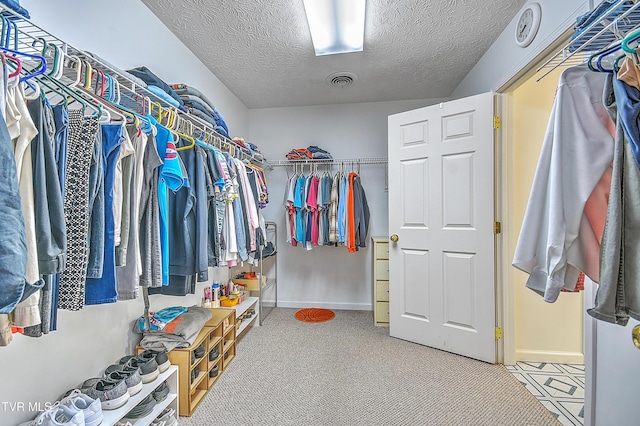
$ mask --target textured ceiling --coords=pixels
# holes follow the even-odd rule
[[[484,0],[480,1],[448,0],[367,0],[364,52],[315,57],[302,0],[141,0],[248,108],[262,108],[448,97],[527,0]],[[326,78],[336,72],[348,72],[357,75],[356,81],[345,89],[327,85]]]

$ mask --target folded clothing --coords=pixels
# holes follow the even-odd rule
[[[300,159],[311,159],[313,158],[313,154],[306,148],[301,148],[299,149],[293,149],[286,154],[286,158],[289,159],[299,160]]]
[[[307,148],[312,154],[313,159],[333,159],[332,155],[328,152],[316,146],[311,145]]]
[[[180,106],[184,108],[183,101],[170,86],[144,66],[143,66],[130,69],[126,71],[139,78],[145,82],[150,86],[157,86],[170,96],[177,101]]]
[[[569,51],[573,52],[587,42],[594,36],[602,31],[608,24],[617,19],[635,5],[635,1],[630,0],[622,2],[618,0],[604,0],[591,11],[577,17],[574,27],[574,33],[569,47]],[[626,19],[618,20],[616,30],[623,34],[635,28],[636,24],[636,19],[631,19],[635,16],[636,12],[632,12]],[[607,37],[601,37],[600,40],[595,40],[589,43],[588,50],[591,51],[602,49],[608,46],[609,42]],[[597,22],[606,15],[608,19]]]
[[[0,0],[0,4],[4,5],[11,9],[20,15],[28,19],[30,18],[30,14],[29,13],[26,9],[21,6],[19,0]]]
[[[174,320],[180,315],[188,311],[187,307],[177,306],[162,309],[156,312],[150,312],[150,330],[163,330],[167,324]],[[144,331],[144,318],[139,318],[139,330],[140,332]]]

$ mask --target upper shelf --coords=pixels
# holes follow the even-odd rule
[[[602,49],[623,38],[632,31],[640,27],[640,3],[627,0],[619,0],[604,13],[581,32],[575,35],[572,40],[536,70],[543,73],[537,78],[538,82],[561,65],[578,65],[584,63],[592,53]]]
[[[122,105],[141,115],[145,115],[149,113],[145,105],[144,99],[152,100],[156,104],[161,105],[163,109],[170,109],[177,112],[181,120],[186,120],[193,135],[201,140],[205,140],[221,149],[232,150],[239,158],[246,159],[258,164],[265,164],[265,159],[260,152],[249,150],[217,132],[210,123],[194,115],[180,111],[150,91],[136,83],[121,70],[88,52],[77,48],[62,40],[4,6],[0,5],[0,12],[9,19],[3,23],[8,26],[9,30],[3,32],[1,44],[4,45],[7,32],[9,40],[8,48],[34,55],[41,55],[43,44],[54,44],[61,48],[67,57],[76,57],[90,64],[95,71],[108,74],[116,80],[120,90]],[[60,80],[67,84],[74,82],[77,74],[73,66],[65,67],[64,72]],[[53,57],[47,57],[48,67],[53,63]],[[36,61],[30,64],[26,63],[35,69],[37,65]]]

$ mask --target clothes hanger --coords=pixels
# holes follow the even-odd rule
[[[15,64],[16,66],[16,70],[12,73],[9,74],[8,77],[11,78],[18,76],[22,70],[22,61],[16,57],[2,53],[2,56],[8,61]]]

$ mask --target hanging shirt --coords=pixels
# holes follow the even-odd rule
[[[339,197],[340,191],[339,184],[341,180],[340,177],[341,176],[340,172],[337,172],[333,180],[331,187],[330,201],[329,210],[329,242],[333,243],[337,243],[339,239],[338,230],[338,215]]]
[[[169,205],[167,190],[177,191],[184,185],[184,177],[171,132],[166,128],[158,123],[153,116],[148,115],[147,118],[150,124],[156,127],[157,131],[155,139],[159,155],[163,158],[163,164],[160,170],[160,178],[158,184],[158,197],[160,209],[160,231],[161,239],[162,281],[163,285],[168,285],[169,281],[169,217],[168,213]]]
[[[586,66],[567,68],[561,75],[550,119],[535,175],[531,192],[512,264],[530,275],[526,286],[543,296],[546,302],[555,302],[562,288],[574,290],[580,270],[597,283],[599,277],[599,266],[587,260],[599,255],[599,244],[584,212],[585,203],[613,159],[613,139],[608,130],[610,119],[602,102],[605,74],[590,72]]]
[[[33,181],[33,169],[31,143],[38,132],[29,114],[22,90],[20,86],[15,86],[7,91],[7,103],[14,104],[18,119],[9,130],[13,137],[14,152],[25,226],[25,230],[27,249],[27,257],[26,280],[30,283],[36,283],[40,281],[37,250],[35,219],[35,207]],[[40,324],[39,302],[40,292],[36,292],[27,299],[19,303],[15,311],[14,322],[16,326],[25,327]]]

